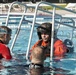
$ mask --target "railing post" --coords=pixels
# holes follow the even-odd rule
[[[51,46],[50,57],[51,62],[53,59],[53,48],[54,36],[54,31],[55,19],[55,6],[53,9],[52,22],[52,27],[51,40]]]

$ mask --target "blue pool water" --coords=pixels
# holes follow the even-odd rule
[[[31,27],[30,23],[26,22],[25,23],[25,18],[26,20],[30,17],[28,16],[29,17],[25,17],[23,22],[22,25],[26,25],[26,27],[24,28],[22,27],[16,41],[15,40],[15,44],[13,50],[11,51],[12,55],[14,58],[13,60],[9,61],[2,60],[2,62],[3,66],[1,66],[0,71],[0,75],[40,75],[42,74],[38,74],[41,73],[44,75],[52,75],[50,74],[55,75],[75,75],[76,73],[76,46],[75,48],[76,42],[76,35],[74,34],[76,34],[74,31],[73,39],[75,50],[74,48],[74,53],[67,54],[63,59],[58,59],[60,60],[56,59],[53,59],[55,60],[50,62],[50,59],[48,58],[46,59],[44,64],[45,68],[45,70],[41,72],[39,69],[38,72],[36,71],[35,70],[31,70],[33,72],[37,72],[37,73],[34,74],[31,74],[31,73],[29,69],[27,63],[28,65],[29,61],[26,61],[25,56],[28,44],[30,33]],[[59,29],[58,33],[58,37],[64,41],[64,39],[70,38],[70,35],[68,35],[72,33],[72,29],[71,28],[65,27],[61,27],[61,29]],[[11,40],[8,46],[10,47],[8,48],[10,48],[13,41],[14,37],[16,33],[17,28],[13,27],[15,26],[19,26],[18,25],[20,18],[16,18],[16,20],[14,19],[9,19],[12,21],[10,21],[8,26],[13,26],[12,31],[12,35]],[[37,19],[38,23],[44,22],[48,22],[46,21],[50,22],[51,21],[51,17],[49,17],[47,18],[46,16],[38,16],[39,19]],[[36,32],[36,28],[35,26],[32,39],[31,43],[31,47],[38,39],[38,37]],[[5,21],[4,21],[0,23],[3,25],[5,25]],[[60,36],[64,35],[63,36],[63,37]],[[42,18],[44,17],[44,19]],[[41,21],[40,19],[41,17]],[[71,24],[70,22],[69,24]],[[68,28],[68,31],[67,29]],[[66,33],[65,31],[66,30]]]

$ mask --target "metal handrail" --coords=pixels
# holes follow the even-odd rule
[[[18,27],[15,35],[10,49],[11,51],[12,52],[12,50],[16,41],[17,38],[20,31],[20,30],[24,16],[24,14],[22,14],[21,21],[20,19],[19,26]],[[7,17],[6,22],[6,26],[8,26],[9,17],[11,12],[11,7],[12,9],[13,4],[17,3],[20,4],[20,2],[13,2],[10,6],[10,8],[9,8]],[[23,13],[25,13],[27,9],[25,10],[24,11]],[[12,53],[12,54],[13,54],[14,53]]]
[[[23,5],[23,4],[17,1],[14,2],[10,4],[7,16],[6,22],[6,26],[8,26],[9,17],[11,13],[12,6],[17,3]],[[24,12],[23,13],[25,12],[25,8],[24,7]],[[25,6],[27,7],[26,4]],[[25,14],[21,14],[23,15]],[[26,8],[26,10],[27,10],[27,9]],[[13,14],[14,14],[14,13],[13,12]]]
[[[70,26],[67,24],[62,23],[61,20],[59,22],[55,20],[55,15],[60,17],[60,19],[62,19],[64,18],[60,15],[56,13],[55,12],[56,8],[62,9],[68,11],[69,12],[76,13],[76,12],[65,8],[59,7],[61,6],[54,5],[54,4],[42,1],[38,3],[38,5],[37,3],[35,7],[33,7],[32,8],[36,9],[35,10],[35,11],[32,15],[34,16],[33,21],[32,23],[31,21],[32,25],[32,26],[29,39],[28,45],[26,53],[26,58],[28,61],[30,47],[33,33],[34,28],[36,21],[37,12],[38,10],[51,14],[53,14],[52,19],[52,25],[53,23],[52,31],[51,44],[52,45],[51,48],[51,55],[50,53],[51,57],[51,62],[53,58],[52,59],[53,53],[53,39],[54,33],[53,35],[54,31],[54,27],[55,23],[56,23],[68,26],[74,28],[76,28],[74,22],[73,25],[74,26]],[[21,14],[22,16],[22,17],[19,24],[17,31],[17,32],[14,39],[12,44],[11,49],[12,50],[18,35],[21,27],[22,21],[24,17],[24,15],[30,15],[30,12],[29,14],[27,13],[26,12],[29,7],[30,7],[32,6],[27,6],[26,4],[22,3],[15,1],[17,2],[13,2],[10,6],[8,13],[7,17],[8,15],[6,22],[6,26],[8,26],[9,16],[12,15],[17,14],[15,15],[20,15]],[[23,13],[14,13],[10,12],[11,9],[13,5],[14,4],[16,3],[20,4],[26,7],[26,11],[24,7],[24,12]],[[39,8],[41,4],[45,4],[53,7],[53,12],[47,11],[48,10],[44,10],[40,8]],[[73,22],[73,20],[71,21]]]
[[[53,7],[62,9],[73,13],[76,13],[76,12],[72,11],[68,9],[63,8],[56,5],[51,4],[53,3],[43,2],[44,1],[40,2],[39,2],[36,7],[36,9],[44,11],[44,12],[51,13],[51,12],[44,10],[40,9],[39,6],[39,5],[43,3],[46,4],[47,4]],[[53,38],[54,28],[54,24],[55,26],[54,22],[60,23],[61,25],[61,22],[58,22],[54,20],[55,19],[54,16],[58,14],[54,14],[55,13],[55,9],[53,12],[53,19],[52,21],[53,25],[52,32],[51,43],[52,47],[51,48],[51,52],[50,57],[51,55],[51,60],[52,62],[53,50]],[[30,46],[28,46],[26,58],[29,56],[29,52]],[[71,27],[72,27],[74,26],[69,26]],[[59,14],[58,16],[60,16]],[[70,25],[66,25],[68,26]],[[62,22],[62,24],[63,24],[63,23]],[[30,42],[31,44],[31,41]]]
[[[29,60],[28,56],[29,58],[29,52],[31,43],[33,32],[36,19],[36,17],[38,9],[38,4],[35,9],[35,13],[33,14],[35,14],[33,19],[32,28],[31,29],[29,41],[26,54],[26,60]]]

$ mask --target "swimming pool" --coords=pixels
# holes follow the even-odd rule
[[[2,60],[3,64],[5,67],[2,67],[1,71],[0,69],[0,74],[3,75],[33,75],[31,74],[30,74],[30,70],[28,69],[28,65],[27,65],[29,62],[25,60],[25,56],[27,48],[29,38],[30,34],[31,26],[29,22],[28,24],[25,20],[25,19],[29,19],[29,15],[28,17],[25,17],[23,22],[22,24],[26,26],[24,27],[22,27],[15,43],[13,50],[11,52],[13,57],[17,59],[14,59],[9,62]],[[76,55],[75,51],[76,53],[76,48],[73,50],[75,50],[74,53],[67,54],[63,59],[56,60],[55,58],[55,60],[50,62],[49,58],[46,59],[44,65],[45,66],[49,68],[45,68],[45,73],[44,71],[42,72],[39,70],[38,69],[38,73],[35,73],[35,75],[40,75],[42,74],[37,74],[40,73],[40,72],[44,74],[43,75],[52,75],[50,74],[55,75],[59,75],[57,74],[62,75],[72,75],[70,74],[74,75],[73,74],[75,75],[76,73],[76,56],[74,55]],[[16,27],[18,24],[20,18],[16,18],[16,21],[13,17],[12,21],[11,18],[8,26],[12,28],[12,38],[8,46],[9,46],[10,49],[10,47],[12,42],[15,34],[16,34],[17,27]],[[68,38],[70,37],[68,33],[71,33],[72,29],[69,28],[68,31],[67,28],[63,27],[60,27],[63,29],[60,29],[58,33],[58,37],[64,41],[64,38]],[[42,15],[43,16],[39,15],[37,20],[39,24],[40,23],[41,24],[43,22],[47,22],[47,21],[49,22],[51,18],[50,15],[47,19],[47,17]],[[31,43],[31,47],[38,39],[38,37],[36,32],[36,28],[35,26],[34,30],[32,42]],[[76,42],[75,44],[76,40],[76,35],[73,36],[74,48],[76,44]],[[0,23],[3,25],[5,25],[5,21]],[[52,62],[52,67],[50,68],[49,66]],[[64,35],[63,38],[60,36]],[[67,30],[66,32],[62,32],[66,30]],[[31,16],[30,18],[32,18]],[[76,34],[75,32],[74,34]],[[52,68],[53,66],[53,70]]]

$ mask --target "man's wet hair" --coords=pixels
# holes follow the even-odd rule
[[[0,34],[11,34],[12,32],[12,31],[9,27],[5,26],[0,26]]]

